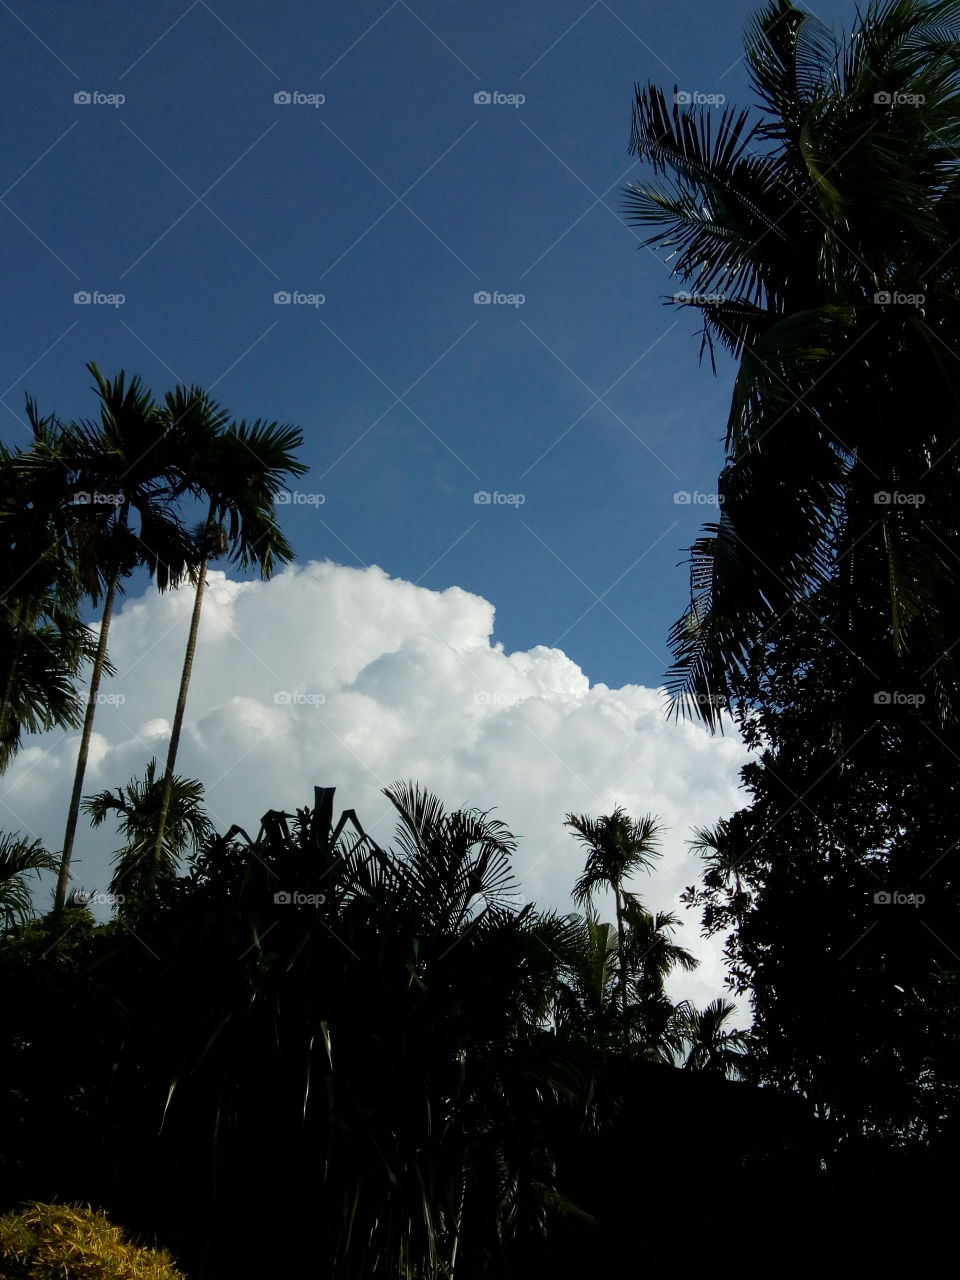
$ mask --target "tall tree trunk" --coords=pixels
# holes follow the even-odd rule
[[[618,952],[620,975],[621,1034],[622,1042],[626,1045],[627,1027],[627,998],[625,956],[625,945],[620,884],[617,881],[614,885],[618,938]]]
[[[149,889],[155,884],[161,862],[164,836],[169,812],[176,761],[196,648],[209,559],[205,557],[200,567],[196,588],[190,628],[182,671],[178,697],[167,757],[156,837],[153,848],[147,882]]]
[[[72,853],[78,820],[83,786],[101,678],[106,659],[108,636],[120,575],[119,568],[111,579],[106,596],[93,668],[66,828],[53,910],[60,912],[65,905]]]

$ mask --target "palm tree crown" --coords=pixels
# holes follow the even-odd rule
[[[31,872],[51,871],[57,869],[59,862],[37,839],[33,840],[0,832],[0,930],[6,931],[29,920],[33,914],[33,903],[28,877]]]
[[[566,822],[589,851],[584,872],[575,884],[572,894],[574,901],[581,905],[603,887],[622,892],[623,882],[641,870],[650,870],[661,855],[658,840],[662,829],[651,814],[633,822],[620,806],[611,813],[594,820],[586,815],[568,815]]]
[[[23,734],[41,732],[57,726],[76,729],[83,721],[83,704],[74,685],[84,663],[94,658],[95,640],[76,614],[83,592],[69,538],[72,511],[65,505],[65,431],[54,417],[41,418],[35,402],[27,396],[26,412],[34,437],[29,449],[11,451],[0,445],[0,772],[7,766],[20,745]]]
[[[573,887],[572,898],[579,904],[590,901],[597,890],[604,887],[612,889],[615,898],[618,956],[618,978],[623,1034],[626,1035],[628,966],[626,950],[625,909],[629,906],[641,908],[639,899],[623,887],[625,880],[641,869],[650,870],[655,860],[660,857],[659,838],[662,829],[651,814],[633,822],[619,805],[611,814],[594,819],[584,815],[567,815],[566,824],[572,828],[577,838],[589,850],[584,872]]]
[[[82,807],[94,827],[102,825],[110,814],[116,815],[119,829],[125,840],[123,847],[115,854],[116,868],[110,884],[110,891],[121,904],[143,894],[148,877],[163,794],[163,779],[157,776],[157,761],[153,758],[147,766],[143,780],[134,779],[123,789],[107,790],[84,799]],[[203,786],[197,781],[175,776],[163,845],[163,854],[159,876],[160,883],[170,882],[177,875],[181,857],[188,848],[198,849],[214,832],[213,824],[203,808]]]
[[[682,1067],[735,1078],[745,1075],[753,1040],[749,1031],[728,1026],[729,1022],[737,1007],[732,1003],[717,997],[702,1010],[690,1008],[686,1011],[683,1033],[687,1044],[687,1053]]]
[[[692,549],[691,604],[670,635],[675,662],[667,678],[675,710],[694,711],[714,727],[775,620],[832,581],[839,595],[833,627],[842,635],[853,610],[864,618],[882,580],[888,597],[870,612],[875,632],[898,656],[911,652],[930,683],[933,702],[944,719],[960,714],[959,613],[955,605],[960,528],[957,518],[960,369],[953,355],[960,343],[960,68],[956,56],[960,16],[955,0],[886,0],[871,4],[849,40],[838,44],[817,17],[785,0],[772,0],[748,28],[747,60],[763,114],[752,126],[745,111],[669,103],[656,86],[636,87],[631,150],[670,182],[632,185],[626,193],[628,218],[655,230],[646,243],[669,249],[688,304],[703,316],[703,344],[724,346],[739,363],[727,429],[727,461],[719,481],[720,515]]]

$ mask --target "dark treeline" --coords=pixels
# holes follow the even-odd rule
[[[755,1248],[782,1249],[782,1234],[807,1223],[793,1256],[916,1257],[918,1213],[933,1231],[949,1200],[935,1157],[891,1144],[859,1161],[842,1158],[836,1135],[799,1091],[761,1087],[753,1040],[708,1011],[669,1004],[661,982],[685,953],[630,894],[621,971],[613,926],[520,905],[509,865],[515,843],[505,826],[478,812],[445,812],[437,799],[408,784],[388,790],[398,814],[395,847],[383,850],[350,813],[333,827],[332,790],[319,791],[312,810],[266,813],[256,842],[235,828],[191,856],[188,874],[167,881],[147,899],[126,899],[116,920],[99,926],[80,903],[9,932],[0,948],[5,993],[1,1195],[7,1203],[91,1201],[136,1235],[169,1248],[191,1280],[261,1275],[520,1276],[532,1271],[574,1276],[589,1266],[623,1266],[637,1255],[638,1223],[655,1238],[688,1230],[699,1198],[748,1228]],[[636,860],[642,825],[596,823],[584,879]],[[682,1243],[692,1266],[716,1256],[715,1222]],[[896,1221],[868,1190],[882,1175],[887,1192],[896,1187],[903,1217]]]
[[[509,828],[478,810],[451,811],[412,784],[387,789],[398,819],[391,848],[373,842],[352,812],[337,817],[330,788],[295,815],[269,810],[257,835],[211,828],[200,783],[174,773],[207,564],[220,554],[267,574],[291,556],[273,511],[302,439],[292,426],[235,423],[198,388],[179,388],[157,403],[138,383],[95,375],[100,422],[63,423],[28,406],[34,442],[0,457],[2,767],[27,733],[58,726],[85,730],[63,846],[55,855],[25,835],[0,840],[0,969],[5,1011],[0,1059],[0,1213],[26,1203],[91,1203],[131,1234],[169,1249],[190,1280],[264,1276],[502,1277],[645,1271],[667,1252],[678,1269],[729,1265],[764,1275],[783,1261],[920,1268],[948,1255],[960,1097],[960,613],[960,2],[881,0],[838,42],[808,11],[774,0],[749,24],[746,49],[760,116],[638,85],[630,149],[654,174],[627,192],[628,214],[670,258],[685,305],[702,315],[704,352],[723,347],[738,364],[715,520],[692,548],[690,605],[672,631],[672,710],[737,729],[754,752],[743,772],[744,808],[691,836],[704,872],[682,897],[705,934],[725,939],[728,994],[750,1000],[754,1025],[744,1032],[727,998],[697,1009],[666,994],[669,975],[694,966],[673,913],[649,911],[635,886],[660,853],[655,817],[566,815],[585,856],[569,916],[520,904]],[[101,682],[109,679],[108,626],[116,593],[139,566],[163,588],[191,580],[197,600],[167,759],[119,789],[83,797],[83,765]],[[119,825],[112,921],[98,924],[68,882],[79,814]],[[37,916],[30,875],[58,871],[54,911]],[[1,1243],[0,1275],[37,1277],[25,1254]],[[104,608],[98,639],[78,619],[87,602]],[[595,898],[610,891],[614,919],[601,921]],[[86,708],[77,682],[92,664]]]
[[[516,842],[503,824],[478,811],[445,812],[438,799],[409,784],[387,790],[398,814],[395,850],[379,848],[349,812],[333,827],[333,791],[319,791],[313,810],[267,813],[255,843],[238,829],[208,840],[191,858],[189,873],[123,899],[115,922],[97,926],[82,903],[9,932],[0,946],[0,971],[12,999],[5,1040],[3,1196],[93,1200],[130,1228],[161,1238],[193,1277],[273,1274],[505,1275],[516,1251],[542,1249],[544,1231],[564,1218],[596,1229],[597,1216],[566,1194],[579,1165],[573,1149],[558,1169],[558,1143],[613,1135],[627,1091],[615,1071],[627,1063],[655,1084],[664,1073],[722,1081],[748,1071],[750,1037],[729,1026],[723,1001],[703,1011],[667,999],[663,982],[673,968],[696,963],[672,938],[674,918],[647,912],[622,879],[657,855],[655,824],[618,813],[597,821],[571,814],[569,823],[589,845],[584,875],[577,887],[588,914],[563,916],[520,905],[510,863]],[[608,885],[623,903],[623,929],[598,923],[589,896]]]

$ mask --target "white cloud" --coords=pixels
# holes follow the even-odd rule
[[[389,576],[376,566],[362,571],[325,562],[290,567],[268,583],[234,581],[211,571],[177,772],[203,780],[210,810],[221,830],[236,822],[252,833],[267,808],[295,809],[311,803],[314,785],[337,786],[337,808],[354,808],[371,834],[388,841],[394,824],[380,789],[399,779],[413,779],[440,795],[447,807],[493,808],[520,839],[516,866],[526,898],[571,911],[569,892],[583,865],[582,849],[563,824],[567,812],[600,815],[621,804],[633,817],[652,811],[668,829],[658,870],[635,886],[652,908],[676,909],[685,923],[677,938],[702,959],[700,971],[673,980],[670,993],[703,1002],[719,994],[722,972],[718,943],[699,939],[697,916],[677,907],[678,892],[697,878],[700,867],[685,848],[691,826],[710,823],[739,807],[738,771],[747,755],[735,735],[712,738],[699,726],[665,721],[662,692],[644,687],[595,685],[562,651],[541,646],[509,655],[493,640],[494,606],[456,586],[438,593]],[[128,601],[112,625],[109,651],[119,674],[103,688],[125,701],[100,707],[84,793],[123,785],[155,754],[163,761],[192,603],[189,589]],[[52,850],[60,847],[78,734],[32,739],[0,782],[1,825],[39,835]],[[115,836],[89,830],[81,820],[75,880],[90,889],[107,885]]]

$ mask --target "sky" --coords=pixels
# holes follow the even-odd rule
[[[649,899],[663,909],[697,873],[684,844],[690,828],[738,808],[739,744],[665,721],[660,687],[670,660],[666,638],[687,597],[686,550],[712,516],[733,368],[699,363],[696,314],[670,305],[670,263],[623,220],[622,187],[650,175],[628,153],[634,82],[750,105],[741,34],[754,4],[687,0],[664,5],[555,0],[548,6],[438,4],[435,0],[261,6],[249,0],[97,5],[0,0],[5,108],[1,206],[4,294],[0,351],[0,439],[25,443],[24,393],[68,420],[96,412],[85,363],[139,374],[158,396],[178,383],[200,384],[236,416],[297,424],[309,470],[279,512],[297,561],[269,585],[246,581],[232,568],[212,574],[179,771],[204,780],[215,818],[254,826],[266,808],[308,804],[313,784],[330,785],[378,831],[382,785],[412,776],[455,805],[491,806],[523,839],[518,864],[527,896],[563,908],[582,860],[562,821],[568,811],[658,812],[671,829]],[[172,710],[190,599],[134,581],[111,636],[115,702],[101,707],[87,793],[125,782],[159,752]],[[0,783],[0,821],[59,846],[77,735],[33,739]],[[109,879],[110,836],[80,833],[78,878],[90,888]],[[705,958],[688,991],[715,996],[720,961],[687,913],[683,940]],[[823,0],[814,10],[832,26],[849,25],[853,3]]]

